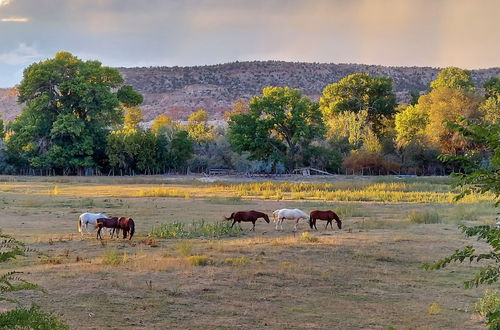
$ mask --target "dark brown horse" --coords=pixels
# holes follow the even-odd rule
[[[100,239],[102,240],[101,232],[102,228],[112,228],[113,230],[111,236],[112,238],[117,228],[119,231],[119,222],[117,217],[113,217],[111,218],[100,218],[96,219],[96,228],[98,228],[97,235],[96,239]],[[118,237],[118,233],[117,231],[117,235]]]
[[[316,220],[322,220],[327,221],[325,228],[326,230],[328,225],[329,223],[333,231],[333,227],[332,222],[334,219],[337,223],[338,228],[341,229],[342,225],[342,223],[340,219],[336,213],[330,210],[328,211],[323,211],[315,210],[310,213],[310,216],[309,223],[312,230],[313,228],[317,230],[316,224]]]
[[[252,230],[255,231],[255,224],[257,220],[257,219],[262,218],[268,223],[270,222],[268,215],[264,213],[252,210],[250,211],[240,211],[232,213],[229,218],[225,217],[223,218],[227,221],[233,220],[231,227],[232,228],[237,221],[241,230],[241,222],[252,222],[253,224]]]
[[[118,226],[123,232],[123,239],[127,238],[127,237],[130,232],[129,240],[131,240],[134,234],[135,230],[135,224],[132,218],[120,217],[118,220]]]

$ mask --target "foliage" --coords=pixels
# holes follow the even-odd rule
[[[373,77],[365,73],[355,73],[342,78],[339,82],[328,85],[324,88],[319,103],[322,112],[326,118],[336,113],[340,112],[349,111],[358,112],[362,110],[366,110],[368,114],[368,119],[374,126],[375,131],[378,133],[381,129],[381,123],[382,117],[389,117],[393,115],[396,104],[396,98],[392,90],[392,79],[387,77]]]
[[[365,173],[367,174],[371,172],[375,174],[392,174],[397,173],[400,168],[400,164],[386,160],[380,154],[366,151],[364,150],[357,151],[353,151],[345,158],[343,162],[342,167],[350,171],[354,171],[356,173]]]
[[[249,151],[251,159],[258,160],[272,160],[273,162],[284,161],[288,169],[292,170],[300,163],[301,149],[315,139],[323,135],[324,127],[318,107],[296,89],[291,89],[287,87],[265,87],[262,92],[262,96],[252,98],[249,104],[249,112],[233,114],[229,122],[229,140],[235,151],[240,152]]]
[[[485,92],[485,99],[481,105],[480,108],[484,115],[485,121],[494,124],[500,124],[500,77],[494,77],[485,82],[484,86]]]
[[[143,115],[141,109],[137,107],[125,107],[124,122],[124,131],[128,133],[132,133],[135,132],[140,129],[139,123],[143,121]]]
[[[466,92],[460,89],[456,89],[445,87],[436,87],[429,94],[421,96],[417,106],[418,112],[428,117],[428,122],[425,128],[425,135],[431,143],[438,147],[442,153],[446,153],[455,154],[464,153],[471,148],[470,142],[467,138],[443,124],[445,120],[456,123],[462,118],[478,122],[481,118],[481,113],[479,109],[481,98],[477,95]]]
[[[455,67],[447,67],[439,72],[436,79],[432,81],[430,85],[431,89],[435,89],[443,87],[454,89],[460,89],[468,91],[472,91],[474,87],[472,80],[471,73],[469,70],[465,70]]]
[[[187,131],[190,137],[195,141],[199,143],[206,142],[213,139],[214,133],[214,128],[208,125],[208,115],[206,111],[201,109],[196,112],[192,113],[188,118]]]
[[[301,240],[310,243],[315,243],[319,241],[319,238],[316,236],[312,235],[308,232],[303,232],[301,235]]]
[[[126,262],[128,258],[126,252],[119,254],[117,250],[115,249],[108,249],[110,250],[106,250],[105,254],[101,262],[102,264],[116,266],[120,265]]]
[[[38,305],[32,305],[29,309],[22,307],[17,308],[0,314],[0,329],[25,329],[48,330],[62,330],[69,329],[69,326],[66,324],[56,316],[42,311]]]
[[[16,329],[20,328],[39,329],[68,329],[67,325],[56,317],[40,310],[38,306],[33,305],[28,309],[22,306],[18,300],[7,295],[10,293],[26,290],[32,290],[44,292],[46,291],[36,284],[28,282],[20,277],[21,272],[11,271],[0,276],[0,301],[3,301],[17,304],[16,309],[0,313],[0,329]],[[4,234],[0,232],[0,263],[14,259],[18,256],[23,256],[27,252],[32,251],[21,242],[8,235]]]
[[[163,133],[160,131],[165,128],[172,125],[172,120],[167,115],[163,114],[162,114],[158,116],[154,119],[151,129],[155,134],[159,134]]]
[[[464,191],[455,198],[460,199],[470,193],[494,193],[496,200],[496,205],[500,204],[500,125],[479,125],[463,120],[460,124],[448,122],[448,127],[464,136],[468,137],[483,147],[488,154],[489,160],[485,165],[484,161],[478,161],[474,155],[457,156],[445,155],[440,158],[446,161],[459,161],[467,172],[455,174],[458,186],[464,187]],[[452,255],[437,261],[431,265],[423,265],[427,269],[441,269],[451,263],[457,262],[461,263],[466,260],[478,262],[482,261],[485,265],[480,268],[472,279],[464,281],[465,287],[469,288],[481,284],[494,284],[500,279],[500,229],[495,226],[483,225],[471,227],[461,225],[460,227],[467,237],[475,237],[486,242],[490,249],[487,253],[477,253],[473,246],[469,245],[462,249],[456,250]],[[497,329],[500,324],[500,311],[497,310],[487,315],[488,322],[490,329]]]
[[[122,119],[122,110],[119,100],[132,92],[131,88],[120,89],[120,97],[112,91],[124,82],[118,70],[102,66],[99,61],[83,61],[66,52],[59,52],[51,59],[31,65],[25,69],[23,79],[19,87],[18,101],[26,104],[21,114],[9,125],[8,130],[12,132],[7,143],[9,154],[9,161],[14,165],[22,167],[31,166],[37,168],[53,168],[59,171],[70,170],[74,173],[80,171],[85,167],[103,165],[104,143],[109,127],[120,123]],[[129,100],[124,100],[128,103],[135,103]]]
[[[159,226],[161,227],[153,227],[149,235],[150,236],[161,238],[211,238],[211,239],[227,237],[235,237],[241,235],[241,230],[236,227],[231,228],[231,222],[222,222],[208,223],[202,220],[187,224],[180,222],[164,223]]]
[[[481,316],[488,317],[493,314],[500,312],[500,295],[498,290],[485,290],[484,295],[474,306],[475,311],[481,315]]]
[[[194,266],[206,266],[214,263],[214,261],[208,257],[206,256],[189,256],[187,259],[188,263]]]
[[[409,145],[413,141],[418,140],[422,140],[425,133],[425,129],[428,123],[429,119],[427,114],[419,110],[418,105],[410,105],[400,112],[396,114],[395,119],[395,128],[397,132],[396,142],[398,145],[403,147]]]
[[[439,223],[441,222],[441,218],[439,214],[435,211],[410,211],[407,216],[407,220],[413,223],[420,224],[434,224]]]
[[[453,175],[457,180],[456,185],[463,188],[462,192],[455,199],[463,198],[466,194],[477,193],[482,194],[488,192],[493,193],[496,198],[496,205],[500,204],[500,124],[486,124],[480,125],[471,123],[470,121],[463,120],[458,123],[448,123],[447,125],[450,129],[454,130],[462,135],[471,139],[483,149],[485,158],[477,157],[477,153],[470,153],[464,156],[444,155],[440,156],[441,160],[447,162],[459,162],[465,173],[454,173]]]

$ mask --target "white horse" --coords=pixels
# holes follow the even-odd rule
[[[284,220],[295,220],[296,222],[294,227],[294,231],[298,230],[297,229],[298,224],[301,219],[308,221],[309,219],[309,215],[299,209],[281,209],[279,210],[274,211],[276,212],[277,212],[277,217],[276,230],[280,230],[277,228],[280,227],[282,231],[283,229],[283,225],[282,225]],[[274,216],[274,212],[273,213],[273,218]]]
[[[89,233],[88,228],[89,224],[94,226],[95,228],[96,224],[96,220],[100,218],[108,218],[107,214],[101,213],[84,213],[79,216],[78,223],[78,230],[81,234],[83,237],[83,226],[85,226],[86,232]]]
[[[273,219],[273,222],[276,223],[278,219],[278,214],[281,209],[278,209],[272,212]]]

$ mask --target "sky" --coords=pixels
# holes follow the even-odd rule
[[[20,82],[24,68],[34,62],[53,57],[57,51],[69,51],[80,58],[98,60],[109,66],[184,66],[213,64],[251,60],[274,60],[335,63],[356,63],[398,66],[428,66],[437,67],[456,66],[470,69],[500,67],[500,0],[174,0],[0,0],[0,87],[12,86]]]

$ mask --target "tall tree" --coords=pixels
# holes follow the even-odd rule
[[[484,86],[485,94],[485,99],[481,105],[480,108],[484,115],[484,121],[494,124],[500,124],[500,77],[493,77],[485,82]]]
[[[68,171],[82,173],[83,167],[103,164],[105,143],[108,130],[122,121],[123,113],[121,103],[135,107],[140,99],[130,87],[118,89],[123,82],[118,70],[102,66],[99,61],[82,61],[67,52],[59,52],[51,59],[33,64],[25,69],[23,79],[19,87],[19,102],[26,104],[21,115],[8,127],[11,132],[8,143],[8,147],[14,163],[42,168],[47,167]]]
[[[263,89],[261,98],[257,96],[251,99],[248,113],[236,113],[232,115],[229,124],[229,140],[236,152],[249,151],[251,158],[257,160],[265,160],[284,161],[289,169],[294,169],[299,159],[300,151],[314,139],[323,135],[324,131],[324,126],[318,106],[300,93],[298,89],[293,89],[286,87],[267,87]]]
[[[436,89],[441,87],[445,87],[455,89],[460,89],[468,91],[472,91],[474,88],[470,71],[462,69],[455,67],[449,67],[444,69],[439,72],[436,79],[432,81],[430,85],[431,89]]]
[[[373,123],[377,133],[382,129],[381,125],[382,117],[390,117],[395,113],[396,101],[396,97],[392,90],[392,79],[387,77],[373,77],[369,74],[363,73],[357,73],[346,76],[336,83],[325,86],[319,101],[320,108],[326,118],[336,113],[347,111],[360,112],[358,111],[367,110],[369,121]]]

